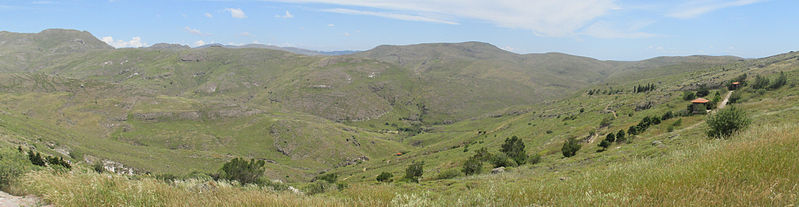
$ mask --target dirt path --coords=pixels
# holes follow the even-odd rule
[[[729,91],[728,93],[718,107],[718,109],[723,109],[727,104],[731,95],[733,92],[734,91]]]
[[[0,207],[25,207],[44,206],[37,197],[25,197],[13,196],[7,193],[0,191]]]
[[[729,91],[728,93],[720,104],[717,108],[717,109],[711,111],[710,113],[713,113],[719,110],[724,108],[726,106],[733,91]],[[672,132],[671,134],[678,134],[686,130],[692,129],[704,123],[705,122],[700,121],[688,127]]]

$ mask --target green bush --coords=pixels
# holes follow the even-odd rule
[[[617,143],[621,143],[626,141],[625,135],[625,131],[622,129],[623,130],[619,130],[616,135],[616,141]]]
[[[443,179],[451,179],[457,177],[461,175],[461,173],[459,170],[455,169],[448,169],[438,174],[436,178],[440,180]]]
[[[582,146],[579,143],[574,137],[570,137],[572,138],[567,139],[562,148],[562,154],[566,157],[571,157],[575,155],[576,155],[577,151],[579,151]]]
[[[406,173],[403,179],[403,180],[418,183],[421,178],[423,175],[423,171],[424,161],[413,161],[411,165],[409,165],[406,169]]]
[[[336,183],[338,176],[338,175],[334,173],[332,173],[328,174],[320,175],[314,178],[314,180],[321,180],[326,181],[329,183]]]
[[[692,100],[696,98],[696,96],[693,92],[689,91],[685,91],[683,94],[683,99],[686,100]]]
[[[30,163],[30,160],[25,156],[24,151],[22,153],[13,151],[6,148],[2,148],[4,149],[0,149],[0,188],[4,187],[8,185],[10,181],[23,174],[38,168],[40,168]]]
[[[38,152],[34,152],[32,149],[29,149],[28,156],[29,159],[32,164],[39,166],[45,166],[45,161]]]
[[[92,164],[92,168],[95,172],[99,173],[103,173],[105,170],[104,166],[102,162],[102,161],[99,161],[99,160]]]
[[[234,159],[224,164],[220,171],[220,177],[224,179],[231,180],[235,180],[242,184],[255,183],[264,172],[265,161],[261,160],[255,161],[257,160],[252,159],[248,162],[241,158],[234,158]]]
[[[738,91],[731,94],[729,100],[728,98],[728,103],[732,104],[733,103],[739,103],[739,102],[742,98],[742,94],[741,96],[742,91]]]
[[[755,89],[763,89],[769,86],[769,84],[770,80],[767,78],[760,75],[756,75],[754,82],[752,85],[752,88]]]
[[[736,107],[732,106],[730,107],[719,111],[715,114],[707,117],[706,123],[709,127],[707,134],[708,136],[718,138],[727,138],[735,132],[746,128],[751,122],[746,113],[742,110]]]
[[[377,176],[376,179],[379,182],[383,182],[388,183],[393,182],[393,174],[388,172],[383,172]]]
[[[510,157],[509,158],[506,154],[500,153],[495,155],[491,158],[491,162],[494,167],[494,168],[501,167],[512,167],[517,166],[517,162],[516,164]]]
[[[471,157],[464,162],[463,167],[461,171],[466,175],[471,175],[478,174],[482,173],[483,168],[483,164],[481,160],[476,155]]]
[[[516,136],[512,136],[511,138],[506,138],[505,143],[501,147],[500,151],[507,155],[509,158],[514,160],[518,165],[522,165],[526,163],[527,155],[525,151],[525,147],[524,143],[521,139]]]
[[[536,164],[541,162],[541,155],[537,153],[533,153],[535,154],[531,154],[528,159],[528,163],[532,165]]]
[[[332,184],[327,182],[317,181],[308,185],[303,188],[303,192],[308,195],[312,195],[326,192],[329,190],[333,189],[335,186]]]
[[[485,162],[490,161],[490,160],[493,155],[489,152],[488,152],[487,148],[483,147],[477,151],[473,157],[479,161],[481,162]]]
[[[785,72],[780,72],[780,74],[776,80],[768,87],[771,89],[778,89],[783,86],[787,84],[787,76],[783,73]]]

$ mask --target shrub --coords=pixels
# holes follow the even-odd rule
[[[32,149],[29,149],[28,156],[29,159],[32,164],[39,166],[45,166],[45,161],[38,152],[34,153]]]
[[[638,126],[633,125],[628,128],[627,133],[628,134],[632,136],[633,135],[637,135],[638,133]]]
[[[695,94],[694,93],[689,91],[685,91],[683,94],[683,99],[686,100],[692,100],[696,98]]]
[[[625,135],[625,131],[622,129],[621,131],[620,129],[616,135],[616,142],[621,143],[625,141],[626,141]]]
[[[481,149],[477,150],[474,156],[473,157],[479,161],[484,162],[488,161],[491,159],[492,155],[490,152],[488,152],[487,148],[483,147]]]
[[[757,75],[755,78],[753,85],[752,83],[752,88],[755,89],[761,89],[766,88],[769,84],[770,80],[767,78],[760,75]]]
[[[570,157],[576,155],[576,152],[579,151],[582,146],[578,142],[574,137],[570,137],[572,138],[567,139],[562,148],[562,154],[566,157]]]
[[[526,163],[527,155],[525,151],[525,147],[524,143],[521,139],[516,136],[512,136],[511,138],[506,138],[505,143],[501,147],[500,151],[507,155],[507,156],[515,161],[518,165],[522,165]]]
[[[546,134],[551,134],[554,132],[552,130],[548,130],[547,129]]]
[[[731,94],[729,99],[728,102],[729,103],[739,103],[740,99],[741,101],[742,96],[741,93],[743,92],[735,92]]]
[[[466,160],[463,165],[463,169],[461,170],[466,176],[471,175],[478,174],[482,173],[483,168],[483,164],[481,160],[475,155]]]
[[[703,86],[704,87],[702,87],[696,92],[696,96],[699,97],[704,97],[710,94],[710,92],[707,88]]]
[[[778,78],[769,86],[769,88],[774,89],[778,89],[783,86],[787,84],[787,78],[784,72],[780,72],[780,74]]]
[[[674,117],[674,115],[672,111],[669,111],[665,113],[664,114],[661,118],[661,120],[665,121],[666,120],[670,119]]]
[[[92,166],[92,168],[95,172],[99,173],[103,173],[105,170],[104,166],[102,162],[102,161],[97,160]]]
[[[46,159],[47,163],[48,163],[52,166],[58,165],[68,169],[71,169],[71,165],[67,162],[61,157],[57,157],[49,156]]]
[[[601,120],[600,124],[600,128],[602,128],[610,126],[612,123],[612,119],[609,117],[605,117]]]
[[[4,149],[0,149],[0,188],[3,188],[10,184],[10,181],[32,170],[37,168],[36,166],[31,164],[29,159],[24,153],[16,153],[10,150],[6,150],[6,148],[2,148]]]
[[[406,173],[404,177],[404,181],[405,180],[418,183],[420,178],[423,176],[423,171],[424,161],[413,161],[411,165],[409,165],[406,169]]]
[[[718,138],[727,138],[735,132],[743,129],[747,127],[751,122],[744,111],[733,106],[719,111],[716,114],[709,116],[706,122],[709,126],[709,130],[707,132],[708,136]]]
[[[383,172],[377,176],[376,180],[379,182],[383,182],[388,183],[393,182],[393,174],[388,172]]]
[[[541,159],[541,155],[537,153],[533,153],[535,154],[531,154],[528,158],[528,163],[532,165],[535,164],[540,163]]]
[[[220,177],[224,179],[231,180],[235,180],[241,183],[242,185],[250,183],[255,183],[261,175],[262,176],[265,170],[264,168],[265,162],[262,160],[258,160],[252,159],[248,162],[241,158],[234,158],[234,159],[224,164],[220,171]]]
[[[333,184],[326,182],[317,181],[312,183],[308,185],[303,188],[303,191],[305,194],[312,195],[326,192],[334,187]]]
[[[495,155],[491,158],[491,162],[494,167],[494,168],[501,167],[513,167],[518,165],[510,158],[507,155],[503,154],[500,153]]]
[[[320,175],[314,178],[314,180],[321,180],[326,181],[329,183],[336,183],[338,176],[338,175],[334,173],[332,173],[328,174]]]
[[[457,177],[461,175],[461,172],[456,169],[449,169],[442,172],[437,175],[437,179],[451,179]]]

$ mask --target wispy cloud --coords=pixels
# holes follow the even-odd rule
[[[256,36],[248,32],[243,32],[239,34],[241,36],[250,37],[254,37]]]
[[[225,11],[229,12],[233,18],[238,18],[240,19],[247,18],[246,14],[244,13],[242,9],[238,8],[226,8]]]
[[[197,41],[192,44],[196,47],[206,45],[206,41],[205,43],[203,40],[199,40]]]
[[[599,21],[592,24],[581,30],[581,34],[599,38],[612,39],[632,39],[645,38],[656,37],[656,34],[648,33],[638,31],[642,28],[654,23],[654,21],[640,22],[631,25],[626,27],[619,27],[609,22],[603,21]]]
[[[142,42],[141,37],[134,37],[129,41],[118,40],[114,40],[112,36],[107,36],[101,38],[102,41],[116,48],[121,48],[132,47],[136,48],[137,47],[143,47],[147,46],[147,43]]]
[[[577,30],[584,27],[598,18],[606,15],[614,10],[619,9],[614,0],[495,0],[491,1],[481,0],[265,0],[292,3],[318,3],[334,5],[359,7],[358,10],[350,9],[328,9],[323,11],[357,15],[367,15],[411,21],[418,21],[451,24],[457,24],[458,19],[469,19],[487,22],[502,27],[529,30],[541,36],[565,36],[574,35]]]
[[[205,33],[199,30],[200,29],[191,28],[187,26],[183,28],[185,29],[184,30],[192,34],[204,36],[208,36],[212,34],[206,33]]]
[[[721,9],[732,7],[743,6],[747,5],[767,1],[765,0],[702,0],[700,1],[691,1],[678,7],[672,12],[667,15],[667,16],[675,18],[686,19],[694,18],[710,12],[712,12]]]
[[[213,15],[210,13],[206,12],[205,14],[204,12],[204,16],[208,18],[213,18]]]
[[[56,2],[50,1],[34,1],[30,3],[35,4],[44,5],[47,4],[53,4]]]
[[[359,10],[346,9],[340,8],[334,9],[326,9],[321,11],[336,13],[355,15],[361,15],[374,16],[393,19],[403,20],[410,21],[431,22],[433,23],[452,24],[454,25],[459,23],[456,22],[440,19],[429,17],[413,15],[402,14],[386,12],[363,11]]]
[[[293,15],[288,11],[285,11],[285,14],[283,15],[275,15],[276,18],[292,18],[295,16]]]

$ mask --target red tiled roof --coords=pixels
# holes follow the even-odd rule
[[[736,85],[740,84],[740,82],[734,82],[731,84]]]
[[[696,99],[691,101],[691,103],[708,103],[709,101],[709,100],[702,98],[698,98]]]

